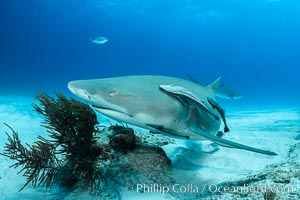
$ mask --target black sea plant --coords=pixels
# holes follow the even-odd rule
[[[16,162],[10,167],[21,167],[21,172],[28,180],[20,190],[30,183],[34,186],[43,186],[48,189],[55,185],[62,187],[70,187],[75,185],[76,183],[81,184],[84,190],[96,191],[105,181],[101,165],[99,165],[99,161],[104,161],[110,159],[110,147],[103,145],[99,145],[96,140],[95,134],[98,132],[96,126],[98,123],[95,112],[86,104],[80,102],[73,99],[68,99],[64,96],[60,94],[56,94],[56,99],[45,94],[39,94],[36,97],[40,105],[34,104],[33,107],[36,112],[44,116],[44,120],[43,125],[49,134],[49,140],[39,135],[37,141],[32,145],[27,144],[23,145],[20,140],[16,131],[6,124],[12,132],[12,135],[6,133],[8,137],[8,141],[5,145],[3,155],[11,159]]]

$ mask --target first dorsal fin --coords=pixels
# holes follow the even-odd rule
[[[211,92],[215,94],[217,89],[218,88],[221,77],[220,75],[215,81],[207,85],[207,87]]]

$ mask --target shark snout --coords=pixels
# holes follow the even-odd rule
[[[79,88],[81,87],[76,86],[77,81],[76,83],[76,81],[72,81],[68,83],[68,89],[75,95],[81,98],[86,100],[90,100],[90,96],[88,92],[84,89]]]

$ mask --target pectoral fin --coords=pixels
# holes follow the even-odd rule
[[[201,132],[195,132],[200,135],[216,143],[221,146],[232,148],[242,149],[250,151],[267,155],[273,155],[271,156],[278,155],[275,153],[270,151],[259,149],[252,147],[237,143],[227,140],[226,140],[214,135],[212,135],[203,131],[199,131]]]
[[[175,133],[164,128],[163,126],[159,125],[150,124],[146,124],[151,130],[152,131],[156,133],[167,135],[171,137],[172,137],[180,139],[189,139],[189,136],[182,135],[177,133]]]

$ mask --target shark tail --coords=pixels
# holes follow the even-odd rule
[[[275,153],[270,151],[259,149],[252,147],[241,144],[227,140],[221,138],[217,136],[213,135],[210,134],[202,131],[200,131],[195,133],[199,134],[204,137],[218,144],[218,145],[230,148],[244,149],[245,150],[254,152],[267,155],[273,156],[278,155]]]

